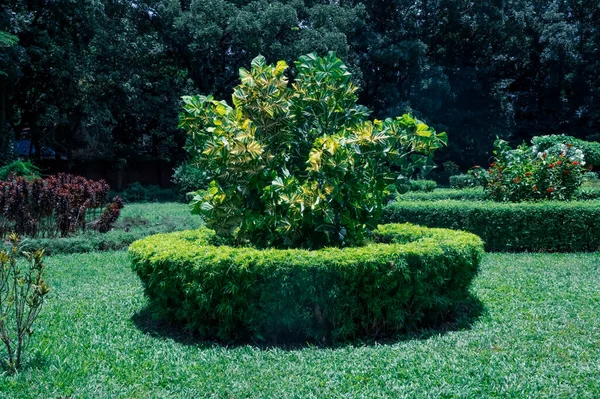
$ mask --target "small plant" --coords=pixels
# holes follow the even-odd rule
[[[515,202],[531,200],[542,200],[546,199],[569,200],[575,196],[577,189],[582,185],[585,162],[583,152],[572,144],[558,144],[541,151],[537,145],[531,146],[523,144],[515,149],[511,148],[506,141],[498,139],[495,143],[494,158],[488,170],[478,167],[473,168],[470,172],[472,176],[482,182],[487,196],[496,201],[510,201]]]
[[[18,177],[22,177],[31,180],[41,177],[39,168],[29,161],[16,160],[0,167],[0,181],[8,180],[11,175]]]
[[[123,201],[128,202],[166,202],[175,201],[177,197],[172,189],[168,188],[162,188],[156,185],[144,185],[139,182],[134,182],[126,187],[123,191],[113,193],[113,195],[117,195],[122,198]]]
[[[106,208],[99,218],[94,224],[94,228],[101,233],[105,233],[109,231],[120,215],[121,210],[124,206],[123,200],[117,196],[113,200]]]
[[[437,187],[437,182],[436,182],[432,180],[412,180],[410,183],[410,191],[414,191],[431,192]]]
[[[451,188],[458,189],[463,189],[475,187],[479,185],[477,179],[473,176],[469,174],[460,174],[456,175],[450,176],[449,180]]]
[[[599,176],[597,172],[585,172],[583,176],[584,181],[593,182],[595,182],[599,180]]]
[[[43,256],[43,250],[38,250],[34,252],[21,252],[19,235],[12,234],[8,237],[12,248],[8,251],[2,250],[0,254],[0,339],[5,345],[7,352],[6,366],[14,372],[21,367],[23,352],[27,345],[29,337],[33,334],[33,326],[40,313],[49,289],[43,278],[44,267]],[[25,259],[20,259],[21,254]]]
[[[196,165],[186,162],[180,165],[175,169],[172,177],[172,181],[175,185],[178,193],[180,197],[190,200],[193,193],[201,189],[205,189],[209,181],[206,172],[200,169]]]

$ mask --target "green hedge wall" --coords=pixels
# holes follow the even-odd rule
[[[484,189],[478,187],[476,188],[455,189],[439,188],[431,192],[407,192],[396,197],[400,201],[436,201],[449,200],[472,201],[486,201]],[[592,186],[591,183],[587,183],[575,193],[575,198],[578,200],[596,200],[600,199],[600,186]]]
[[[474,188],[456,189],[440,188],[430,192],[409,192],[398,196],[398,200],[403,201],[437,201],[446,200],[481,201],[485,200],[485,194],[482,188]]]
[[[483,242],[472,234],[442,229],[431,229],[409,225],[385,225],[375,232],[376,243],[354,248],[328,248],[316,251],[296,250],[265,250],[215,245],[215,232],[204,228],[198,230],[156,235],[133,243],[129,249],[133,267],[142,281],[152,309],[160,317],[180,322],[208,339],[274,342],[307,340],[319,343],[329,343],[368,337],[382,337],[439,317],[468,296],[468,286],[476,274],[483,252]]]
[[[524,251],[565,252],[591,252],[600,250],[600,201],[565,202],[553,201],[537,203],[498,203],[486,201],[475,202],[463,201],[441,201],[431,202],[399,201],[385,208],[384,221],[391,223],[402,223],[407,222],[432,227],[440,227],[468,231],[481,237],[485,243],[486,250],[517,252]]]

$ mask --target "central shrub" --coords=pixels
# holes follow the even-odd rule
[[[327,246],[346,246],[361,245],[376,226],[390,193],[417,169],[431,169],[433,164],[431,158],[434,151],[446,143],[446,133],[438,134],[424,123],[409,115],[383,120],[368,120],[369,109],[357,104],[357,87],[350,80],[351,76],[343,62],[332,53],[322,59],[313,54],[301,57],[292,69],[283,61],[269,66],[261,55],[253,60],[251,70],[240,69],[241,83],[233,91],[233,107],[210,96],[184,97],[184,110],[180,116],[180,126],[188,132],[188,150],[199,168],[206,172],[209,182],[207,190],[198,191],[192,201],[193,212],[203,215],[209,227],[222,236],[236,237],[239,242],[249,242],[258,247],[291,247],[312,249]]]
[[[234,89],[233,106],[208,96],[185,97],[179,125],[189,133],[187,149],[210,182],[207,189],[195,192],[191,205],[194,212],[204,216],[209,228],[150,237],[130,245],[133,267],[142,280],[152,309],[164,318],[181,322],[206,338],[229,340],[249,339],[269,342],[307,340],[322,342],[343,341],[359,337],[381,337],[438,317],[468,296],[468,286],[476,274],[483,250],[482,240],[472,234],[402,225],[377,226],[390,193],[407,184],[409,177],[432,167],[432,153],[446,143],[446,137],[409,115],[383,121],[367,119],[369,110],[357,104],[356,89],[344,64],[331,53],[323,59],[313,54],[301,57],[291,69],[283,61],[268,66],[262,56],[253,60],[251,70],[240,69],[241,84]]]

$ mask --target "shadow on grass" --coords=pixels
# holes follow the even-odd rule
[[[266,343],[249,340],[231,341],[206,340],[196,333],[187,329],[181,324],[155,318],[151,308],[146,307],[133,315],[132,320],[135,326],[141,331],[155,338],[170,339],[180,344],[205,348],[214,347],[239,347],[249,345],[263,349],[269,349],[276,348],[286,350],[296,350],[309,347],[338,348],[349,345],[360,346],[388,345],[409,340],[426,340],[432,337],[444,335],[449,332],[468,330],[486,311],[482,302],[476,297],[471,295],[465,300],[455,305],[452,310],[431,320],[425,320],[419,325],[393,335],[376,339],[357,339],[343,343],[327,344],[311,342],[304,342],[296,340],[284,343],[274,342]]]

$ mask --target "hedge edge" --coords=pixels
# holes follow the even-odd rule
[[[274,342],[307,340],[320,343],[330,343],[362,338],[383,337],[416,325],[421,322],[441,317],[456,304],[468,297],[468,288],[477,271],[484,252],[481,239],[469,233],[440,229],[432,229],[409,225],[384,225],[375,232],[376,243],[363,247],[339,249],[329,248],[316,251],[239,248],[211,245],[215,240],[214,232],[204,227],[198,230],[155,235],[135,242],[129,248],[133,269],[141,279],[152,310],[160,317],[182,323],[188,328],[199,332],[204,338],[229,341],[244,340]]]
[[[524,252],[594,252],[600,250],[600,201],[570,202],[514,203],[498,203],[487,201],[472,202],[447,200],[432,202],[399,201],[387,207],[384,213],[384,221],[391,223],[412,223],[430,227],[458,229],[470,232],[482,238],[488,251]]]

